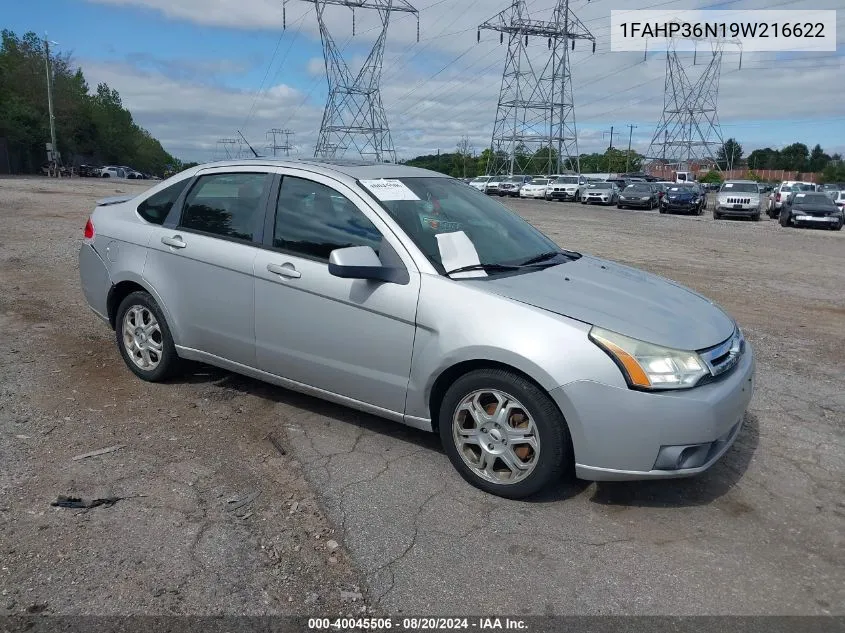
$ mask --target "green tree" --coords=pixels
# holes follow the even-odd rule
[[[721,170],[727,170],[734,169],[738,166],[743,155],[743,148],[734,138],[730,138],[717,150],[716,161]]]
[[[125,108],[117,91],[103,83],[91,94],[82,70],[73,66],[70,56],[51,53],[50,60],[58,151],[67,165],[82,162],[127,164],[141,171],[163,174],[167,166],[176,164],[175,160],[150,133],[135,123],[130,112]],[[12,169],[16,172],[35,172],[46,159],[45,143],[50,139],[45,68],[45,52],[42,40],[35,33],[27,33],[20,37],[7,29],[0,32],[0,137],[5,137],[8,143]]]
[[[817,143],[811,151],[809,158],[809,170],[812,172],[822,172],[832,158],[823,151],[822,147]]]
[[[780,154],[781,160],[778,168],[793,171],[803,172],[807,170],[809,159],[809,149],[804,143],[793,143],[780,150]]]
[[[706,174],[699,178],[699,182],[703,183],[712,184],[720,184],[723,182],[723,178],[719,171],[714,169],[710,169]]]

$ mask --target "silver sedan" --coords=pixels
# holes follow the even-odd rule
[[[261,159],[207,164],[186,170],[136,197],[102,199],[87,222],[79,255],[82,287],[91,309],[115,330],[118,349],[130,370],[143,380],[160,381],[177,373],[185,360],[201,361],[439,434],[449,458],[465,480],[493,494],[520,499],[556,482],[565,472],[593,480],[665,478],[695,475],[715,464],[738,436],[753,387],[754,356],[735,321],[706,298],[658,276],[562,248],[496,201],[454,179],[433,172],[399,165]]]

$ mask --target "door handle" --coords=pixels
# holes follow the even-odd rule
[[[288,278],[292,278],[296,279],[301,277],[301,273],[295,269],[292,263],[286,263],[282,265],[271,263],[267,265],[267,270],[272,273]]]
[[[174,248],[184,248],[188,245],[182,240],[182,237],[178,235],[171,237],[162,237],[161,242],[166,245],[170,246]]]

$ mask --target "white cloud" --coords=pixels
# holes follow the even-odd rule
[[[478,152],[490,143],[506,50],[493,31],[482,31],[481,43],[476,43],[476,26],[510,4],[510,0],[420,0],[414,4],[421,10],[421,43],[416,43],[416,20],[408,15],[395,15],[390,26],[381,91],[397,152],[404,157],[453,149],[460,136],[467,134]],[[283,126],[295,129],[304,154],[313,150],[324,104],[315,103],[308,87],[273,86],[255,101],[253,94],[227,88],[219,79],[245,63],[234,55],[229,59],[203,61],[217,82],[212,86],[195,83],[179,74],[179,60],[127,64],[83,63],[90,84],[105,80],[118,90],[138,121],[159,137],[168,149],[183,158],[209,158],[218,137],[230,135],[249,118],[250,139],[262,142],[265,129]],[[798,138],[799,125],[811,119],[841,117],[845,82],[843,56],[808,54],[780,62],[773,54],[744,54],[742,71],[738,69],[738,56],[733,52],[724,58],[719,98],[719,113],[725,137],[734,136],[748,148],[761,143],[744,142],[745,136],[761,139],[771,127],[771,146],[785,139],[816,143],[816,139]],[[638,53],[609,53],[609,10],[615,6],[610,2],[577,3],[578,15],[598,40],[597,54],[591,54],[588,43],[575,49],[572,70],[581,151],[593,151],[607,146],[609,126],[615,125],[614,145],[627,145],[628,123],[635,124],[633,146],[645,151],[663,107],[664,55],[653,52],[645,63]],[[281,22],[280,0],[128,0],[88,0],[96,2],[147,8],[175,20],[245,29],[277,30]],[[290,0],[287,5],[287,30],[298,29],[318,45],[319,37],[312,3]],[[326,16],[339,47],[351,40],[351,21],[348,9],[328,6]],[[370,42],[377,32],[376,11],[356,11],[356,43]],[[835,151],[845,145],[841,123],[835,135],[818,126],[821,143]],[[834,8],[841,0],[799,0],[787,8]],[[322,58],[311,58],[305,67],[317,86],[325,72]],[[553,0],[528,1],[537,19],[548,18]],[[730,8],[765,8],[783,0],[740,0]],[[714,0],[677,1],[670,8],[683,9],[712,5]],[[626,10],[655,4],[655,0],[624,0]],[[531,49],[541,56],[546,43],[539,41]],[[355,71],[364,60],[354,56],[349,65]],[[839,41],[845,41],[845,28],[839,28]],[[703,66],[689,69],[692,78]]]

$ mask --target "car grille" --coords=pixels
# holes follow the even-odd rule
[[[704,360],[713,378],[725,374],[734,368],[738,363],[745,351],[746,345],[744,337],[741,331],[737,328],[732,336],[724,342],[712,348],[699,352],[700,357]]]
[[[727,204],[750,204],[752,201],[750,197],[729,197],[725,200]]]
[[[829,212],[821,211],[806,211],[798,207],[799,208],[794,208],[794,212],[799,215],[806,215],[816,217],[825,217],[829,215]]]

